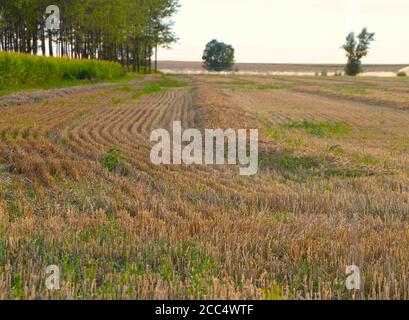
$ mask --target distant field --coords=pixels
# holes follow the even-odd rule
[[[235,65],[239,71],[248,72],[317,72],[321,72],[325,70],[328,72],[336,72],[344,69],[344,65],[328,64],[329,65],[321,64],[267,64],[245,63],[238,63]],[[171,70],[175,72],[179,71],[180,72],[187,70],[199,71],[204,70],[201,62],[166,61],[160,61],[158,64],[160,69]],[[405,65],[364,65],[364,72],[391,72],[396,73],[401,69],[408,66],[409,64]]]
[[[63,94],[38,94],[32,103],[10,104],[0,108],[0,299],[325,299],[408,299],[409,239],[409,81],[405,78],[295,77],[249,76],[161,76],[137,77],[130,82]],[[237,166],[154,166],[150,160],[150,133],[157,128],[170,128],[174,120],[181,120],[183,128],[258,128],[260,132],[259,173],[252,177],[239,176]],[[363,286],[361,293],[345,289],[345,267],[352,264],[360,266]],[[46,267],[52,264],[61,267],[61,291],[50,292],[44,286]]]

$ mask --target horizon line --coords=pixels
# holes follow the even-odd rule
[[[345,63],[324,63],[294,62],[235,62],[235,64],[259,64],[280,65],[337,65],[337,66],[341,65],[345,65]],[[158,59],[158,62],[186,62],[201,63],[204,61],[194,60],[186,60],[174,59],[176,60],[170,59]],[[409,62],[407,63],[386,63],[379,62],[375,63],[364,63],[361,65],[408,65],[409,67]]]

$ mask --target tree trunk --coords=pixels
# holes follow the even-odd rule
[[[45,56],[46,54],[46,50],[45,37],[45,33],[43,25],[41,28],[41,45],[42,55]]]
[[[33,40],[32,49],[34,55],[37,55],[38,51],[38,39],[37,30],[34,29],[32,33]]]
[[[137,67],[137,72],[140,73],[140,54],[139,39],[137,39],[136,44],[136,53],[134,59],[136,59]]]
[[[155,47],[155,65],[154,72],[157,73],[158,69],[157,71],[158,61],[157,62],[158,54],[158,45],[156,42]]]
[[[49,54],[52,58],[54,56],[53,47],[53,37],[52,32],[50,29],[48,32],[48,37],[49,35],[48,39],[49,53]]]

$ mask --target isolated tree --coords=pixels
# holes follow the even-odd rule
[[[345,70],[347,75],[354,76],[358,74],[362,71],[362,58],[368,55],[369,48],[371,42],[375,41],[374,37],[375,33],[368,32],[367,28],[364,28],[358,36],[356,40],[355,32],[351,32],[346,39],[346,44],[341,47],[346,51],[346,56],[348,57],[348,61]]]
[[[231,70],[234,65],[234,55],[235,51],[233,47],[222,42],[218,42],[217,40],[212,40],[207,44],[202,57],[204,64],[203,62],[204,69],[216,71]]]

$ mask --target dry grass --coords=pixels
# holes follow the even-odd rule
[[[26,105],[2,107],[0,113],[0,298],[141,299],[201,298],[240,299],[380,299],[407,299],[409,294],[408,274],[409,216],[408,136],[409,114],[401,100],[407,81],[399,80],[333,78],[199,77],[178,79],[157,79],[158,87],[141,79],[137,82],[49,99]],[[153,166],[149,159],[151,129],[170,127],[173,120],[181,120],[184,127],[210,128],[215,127],[260,128],[260,173],[252,177],[239,177],[237,168],[220,166]],[[364,289],[361,294],[349,292],[344,287],[346,265],[357,264],[362,270]],[[51,292],[44,287],[45,269],[50,264],[61,266],[62,286],[61,291]],[[385,96],[385,91],[400,93]]]

